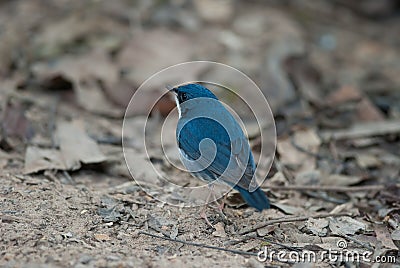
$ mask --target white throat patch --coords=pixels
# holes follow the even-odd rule
[[[178,99],[179,98],[175,95],[176,106],[177,106],[179,118],[181,118],[181,110],[180,105]]]

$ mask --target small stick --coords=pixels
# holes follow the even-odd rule
[[[400,120],[385,120],[387,121],[372,122],[360,123],[352,125],[349,129],[342,129],[331,131],[324,131],[320,132],[320,136],[323,142],[334,140],[352,139],[359,138],[374,136],[379,136],[393,134],[400,134]]]
[[[141,231],[139,231],[139,234],[143,234],[148,236],[165,240],[179,243],[192,246],[206,248],[223,251],[241,255],[256,256],[257,256],[257,253],[249,252],[242,251],[238,250],[223,248],[209,245],[191,242],[186,241],[178,239],[172,239],[167,237],[155,235],[147,232]]]
[[[285,218],[281,218],[269,220],[251,227],[252,228],[245,228],[240,231],[239,234],[242,235],[255,231],[266,226],[278,223],[294,222],[299,221],[304,221],[309,219],[310,218],[319,218],[334,217],[345,216],[349,216],[349,214],[347,213],[343,213],[333,214],[327,213],[325,214],[321,214],[306,216],[293,217]]]
[[[318,191],[351,192],[373,191],[380,191],[388,188],[388,186],[384,185],[378,185],[356,186],[336,186],[314,185],[297,185],[279,186],[275,186],[269,185],[264,187],[273,190],[287,190],[308,191]],[[392,186],[395,187],[400,187],[400,184],[396,184]]]

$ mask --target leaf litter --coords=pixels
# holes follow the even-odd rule
[[[0,150],[0,194],[2,198],[0,216],[3,250],[0,255],[0,266],[23,266],[34,262],[55,266],[124,266],[128,267],[174,265],[188,266],[201,265],[227,267],[260,266],[255,256],[266,244],[269,250],[322,250],[337,248],[338,241],[345,239],[349,250],[374,250],[374,256],[398,254],[400,217],[399,212],[399,96],[395,90],[399,84],[398,48],[395,44],[396,23],[388,20],[377,25],[372,17],[363,18],[365,11],[343,18],[334,7],[338,1],[324,2],[311,6],[303,1],[286,6],[282,3],[260,3],[196,1],[190,8],[178,0],[164,3],[118,1],[89,3],[54,1],[48,6],[34,0],[1,3],[0,13],[4,28],[0,51],[4,63],[0,66],[2,127]],[[136,178],[146,190],[131,179],[123,157],[120,126],[128,100],[143,81],[159,70],[173,64],[196,59],[207,59],[231,64],[252,77],[267,96],[275,115],[278,137],[277,154],[267,180],[262,186],[271,200],[272,209],[258,213],[246,206],[237,193],[229,193],[224,211],[226,218],[213,211],[209,217],[215,228],[208,227],[198,216],[200,209],[172,206],[158,202],[153,196],[169,198],[178,204],[189,198],[173,187],[165,187],[151,170],[154,165],[177,183],[197,186],[201,183],[173,167],[160,154],[159,142],[152,135],[149,150],[152,160],[146,158],[141,142],[143,115],[151,111],[152,132],[157,132],[159,124],[174,107],[172,99],[162,99],[156,108],[150,106],[166,85],[154,85],[141,98],[141,104],[129,113],[128,125],[133,130],[127,144]],[[210,79],[218,74],[202,69],[187,71],[188,80]],[[175,121],[171,121],[166,134],[168,154],[174,157],[173,128]],[[285,267],[296,265],[272,260],[267,265]],[[202,198],[203,193],[193,193],[190,197],[195,202]],[[258,129],[249,136],[254,145],[259,134]],[[71,177],[72,184],[61,177]],[[36,14],[49,14],[46,18]]]

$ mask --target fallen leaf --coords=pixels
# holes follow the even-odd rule
[[[224,228],[225,226],[222,222],[218,222],[218,223],[214,225],[215,230],[216,229],[212,234],[216,237],[220,237],[224,238],[228,236],[227,235]]]
[[[393,241],[386,225],[382,224],[376,224],[374,227],[377,239],[381,242],[382,242],[383,246],[390,249],[399,250],[399,248],[395,245]]]
[[[212,23],[224,23],[228,21],[233,16],[234,12],[234,1],[228,0],[215,1],[211,0],[195,0],[194,5],[199,15],[204,21]]]
[[[115,33],[120,32],[124,29],[123,25],[119,23],[110,16],[99,16],[98,12],[91,12],[83,16],[79,13],[74,13],[70,16],[65,16],[51,23],[44,24],[44,29],[34,36],[34,46],[37,47],[38,53],[43,57],[50,57],[65,53],[66,48],[75,42],[80,41],[82,44],[86,38],[86,40],[95,35],[99,35],[105,33]],[[100,20],[102,23],[98,23]]]
[[[381,121],[385,119],[385,117],[381,111],[365,96],[357,105],[356,108],[357,116],[358,120],[365,122],[371,121],[372,122],[377,121]]]
[[[56,133],[55,131],[56,138],[60,146],[60,150],[62,158],[68,170],[75,170],[80,168],[82,163],[87,164],[100,163],[105,161],[106,159],[105,155],[101,152],[96,142],[91,138],[88,135],[84,130],[81,121],[75,121],[71,122],[60,122],[57,124]]]
[[[100,241],[107,241],[111,240],[111,237],[109,235],[105,234],[100,234],[100,233],[98,234],[94,234],[95,239],[99,240]]]
[[[113,104],[105,93],[109,93],[118,84],[119,76],[119,71],[116,65],[112,62],[107,54],[104,50],[95,50],[87,54],[79,57],[68,56],[61,58],[52,64],[46,63],[37,63],[32,68],[32,73],[39,82],[48,81],[59,77],[73,85],[77,100],[80,106],[85,109],[92,112],[115,117],[121,117],[124,113],[123,109]],[[131,88],[127,94],[133,94]],[[130,89],[122,88],[123,92]],[[102,87],[106,88],[104,93]],[[118,92],[113,94],[123,94]]]
[[[157,185],[163,181],[159,179],[160,176],[165,178],[165,174],[160,170],[155,171],[155,168],[149,159],[145,155],[141,153],[136,150],[129,148],[125,149],[125,150],[125,158],[130,172],[132,176],[139,185],[145,184]]]
[[[362,153],[364,154],[359,153],[361,154],[357,154],[355,158],[358,165],[362,168],[366,168],[377,167],[381,165],[381,162],[375,155],[369,154]]]
[[[257,235],[261,237],[263,237],[274,231],[276,229],[276,225],[271,225],[261,228],[257,229]]]
[[[128,79],[137,87],[151,76],[166,67],[191,60],[192,55],[195,50],[195,46],[188,36],[178,32],[164,29],[162,30],[155,30],[145,31],[135,34],[131,40],[123,47],[117,57],[118,65],[127,72],[126,77]],[[191,70],[187,70],[187,73],[185,73],[186,81],[195,81],[191,72]],[[166,87],[165,86],[168,81],[159,81],[158,86],[151,89]],[[169,78],[173,81],[174,81],[174,78]],[[195,70],[195,74],[199,71]]]
[[[25,115],[26,107],[24,107],[23,103],[15,101],[9,100],[6,105],[1,124],[2,124],[2,129],[4,130],[5,138],[9,136],[14,136],[25,139],[31,139],[34,135],[34,130],[32,125],[29,121]]]
[[[356,87],[347,85],[345,85],[333,92],[326,97],[326,102],[329,106],[333,107],[341,104],[344,103],[352,101],[358,101],[362,99],[363,98],[363,94]]]
[[[327,229],[328,225],[329,227],[329,220],[325,219],[324,218],[320,219],[309,218],[306,223],[306,228],[310,231],[315,235],[320,236],[326,236],[328,230]]]
[[[60,151],[55,149],[44,149],[33,146],[29,146],[26,150],[25,157],[24,172],[25,174],[34,173],[45,170],[65,170],[67,169],[64,162],[62,157]]]
[[[294,144],[311,153],[317,153],[319,149],[321,142],[315,130],[309,129],[307,130],[297,131],[292,138],[288,138],[282,140],[278,140],[277,149],[280,155],[280,159],[284,165],[289,165],[295,169],[298,173],[308,171],[315,170],[315,158],[309,156],[309,154],[303,152],[297,148],[292,144],[292,139]]]
[[[276,203],[272,204],[287,214],[292,215],[298,215],[304,212],[304,209],[300,207],[295,207],[290,205],[278,203]]]
[[[391,234],[391,237],[393,240],[400,241],[400,229],[398,229],[394,230]]]
[[[329,218],[329,227],[333,234],[342,235],[353,235],[357,232],[359,231],[366,230],[367,227],[365,223],[362,222],[347,216],[343,216],[345,217],[335,218]]]
[[[302,30],[297,23],[284,13],[279,10],[271,8],[267,10],[263,10],[263,17],[265,17],[265,21],[263,27],[264,31],[262,32],[267,36],[274,36],[269,40],[270,44],[267,48],[262,70],[262,78],[261,87],[265,96],[268,96],[268,100],[272,110],[274,112],[278,111],[281,107],[286,107],[286,104],[295,100],[297,96],[294,86],[287,73],[283,68],[285,61],[291,57],[305,54],[305,44]]]

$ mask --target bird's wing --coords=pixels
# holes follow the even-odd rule
[[[254,173],[255,167],[250,148],[247,140],[241,132],[231,140],[228,134],[222,131],[215,131],[216,135],[211,135],[214,130],[219,128],[218,123],[211,121],[202,120],[200,118],[189,122],[180,131],[178,139],[178,147],[192,160],[198,160],[199,165],[203,167],[225,182],[232,185],[236,185],[244,189],[248,189]],[[203,138],[209,138],[215,143],[217,152],[214,159],[210,159],[209,155],[201,155],[198,145]],[[211,133],[210,135],[207,135],[207,131]]]
[[[244,138],[239,138],[235,140],[231,143],[232,147],[232,156],[236,161],[238,168],[242,175],[240,180],[238,181],[237,186],[248,190],[252,181],[254,175],[255,169],[255,165],[252,153],[247,139],[243,137]]]

